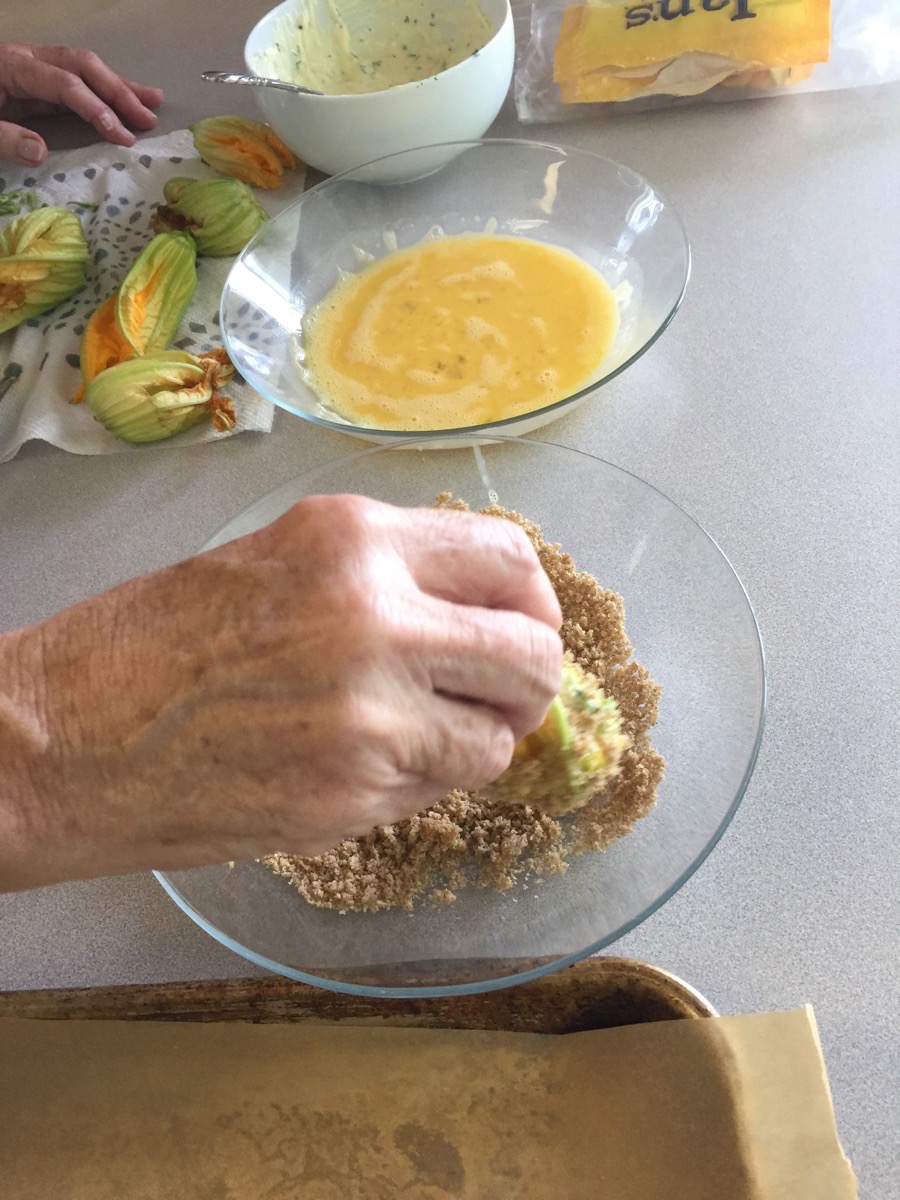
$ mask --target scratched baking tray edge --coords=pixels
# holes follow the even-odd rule
[[[277,977],[11,992],[0,993],[0,1018],[216,1021],[240,1021],[258,1023],[339,1022],[558,1034],[673,1019],[692,1019],[718,1015],[706,999],[687,984],[661,969],[621,957],[590,958],[560,971],[502,991],[433,998],[377,998],[337,993]]]

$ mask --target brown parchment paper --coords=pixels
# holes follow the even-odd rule
[[[0,1020],[0,1196],[5,1200],[465,1200],[849,1200],[856,1195],[852,1172],[839,1147],[815,1024],[809,1011],[664,1023],[558,1036],[451,1030],[358,1027]]]

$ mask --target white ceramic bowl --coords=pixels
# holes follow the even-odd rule
[[[422,80],[367,94],[320,96],[288,93],[267,87],[253,89],[267,121],[305,163],[330,175],[356,168],[374,159],[421,146],[480,138],[496,117],[508,92],[514,61],[514,32],[509,0],[479,0],[495,34],[484,47],[455,66]],[[298,0],[286,0],[256,23],[245,44],[244,57],[249,72],[264,73],[257,58],[272,42],[278,20],[297,9]],[[429,165],[435,170],[453,154],[448,147],[443,158]],[[378,182],[390,182],[390,176],[378,175]]]

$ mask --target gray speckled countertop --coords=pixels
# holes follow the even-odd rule
[[[659,344],[591,404],[547,429],[546,438],[595,453],[649,480],[697,519],[727,552],[754,602],[768,657],[769,720],[758,765],[737,817],[713,855],[677,896],[614,949],[670,969],[699,988],[724,1014],[814,1004],[822,1035],[841,1135],[868,1200],[893,1200],[900,1192],[900,957],[899,784],[896,745],[900,319],[900,244],[896,225],[900,180],[900,85],[859,91],[730,104],[533,130],[531,135],[602,151],[647,175],[682,211],[692,239],[695,269],[683,309]],[[78,458],[33,442],[0,470],[0,627],[31,623],[90,593],[192,552],[231,514],[275,483],[359,445],[279,412],[272,435],[248,434],[222,444],[133,456]],[[148,875],[76,884],[0,899],[0,989],[252,975],[253,969],[193,927]],[[238,66],[244,31],[267,5],[233,0],[226,21],[214,19],[212,0],[192,5],[191,36],[168,38],[184,5],[161,0],[143,29],[137,0],[109,6],[39,0],[3,18],[5,36],[92,44],[124,73],[168,87],[162,130],[214,112],[222,98],[195,79],[198,68]],[[80,135],[73,122],[53,125],[53,145],[72,144]],[[231,108],[253,113],[252,98],[235,91]],[[522,135],[508,111],[496,131]]]

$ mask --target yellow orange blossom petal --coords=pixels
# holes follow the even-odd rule
[[[182,232],[159,233],[143,248],[117,291],[116,317],[120,331],[136,352],[142,354],[166,347],[172,338],[196,288],[196,247],[190,235]]]
[[[283,182],[283,168],[299,166],[299,160],[270,127],[260,122],[235,116],[206,118],[189,127],[197,150],[203,160],[221,173],[237,178],[250,185],[265,188],[275,188]]]
[[[126,361],[134,356],[134,349],[121,332],[116,319],[118,291],[111,294],[104,303],[97,308],[89,320],[81,337],[80,350],[81,385],[73,398],[72,403],[81,403],[84,399],[87,386],[103,371],[115,364]]]
[[[139,254],[120,286],[92,315],[82,336],[80,348],[82,383],[71,402],[79,403],[85,399],[86,389],[99,374],[110,367],[151,351],[164,348],[173,337],[196,287],[195,248],[192,239],[186,234],[168,234],[155,237]]]

